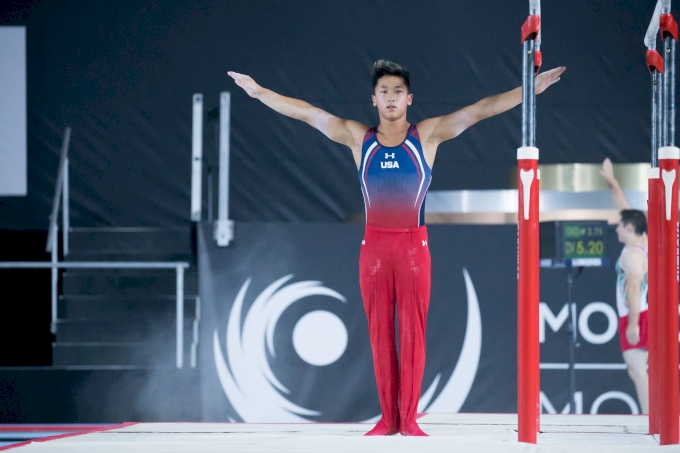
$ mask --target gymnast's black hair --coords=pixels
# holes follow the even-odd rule
[[[647,232],[647,221],[646,217],[642,211],[633,209],[620,210],[621,222],[624,226],[629,225],[629,224],[633,226],[636,235],[641,235]]]
[[[380,78],[386,76],[395,76],[403,79],[408,91],[410,92],[410,74],[405,68],[391,61],[382,59],[376,61],[373,66],[373,70],[372,74],[373,80],[373,88],[375,89]]]

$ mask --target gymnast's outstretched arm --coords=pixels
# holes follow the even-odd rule
[[[479,121],[504,112],[522,103],[522,88],[519,87],[510,91],[485,98],[473,104],[448,115],[425,120],[418,124],[418,131],[425,144],[436,152],[436,147],[439,143],[454,138]],[[559,81],[562,74],[567,67],[558,67],[540,74],[535,78],[535,93],[540,94],[551,85]]]
[[[607,157],[603,162],[603,166],[600,172],[601,175],[610,188],[612,192],[613,199],[618,210],[630,209],[630,206],[626,198],[624,193],[614,175],[612,161]]]
[[[277,112],[289,117],[303,121],[320,131],[333,141],[343,144],[351,148],[356,162],[360,160],[363,137],[369,128],[358,122],[339,118],[302,100],[283,96],[260,86],[250,76],[229,71],[228,75],[232,77],[237,85],[244,89],[248,95],[259,100],[266,105]]]

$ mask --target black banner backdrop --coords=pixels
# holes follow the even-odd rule
[[[497,0],[483,2],[430,0],[222,1],[185,0],[100,2],[32,0],[0,2],[0,24],[27,26],[28,197],[0,198],[0,227],[14,229],[47,229],[64,126],[73,126],[70,151],[71,219],[73,226],[173,226],[190,224],[191,152],[191,101],[193,93],[205,94],[204,161],[215,168],[217,152],[216,117],[207,113],[219,105],[219,92],[232,91],[230,215],[238,221],[341,222],[351,214],[363,212],[363,200],[356,179],[357,170],[348,149],[331,141],[307,125],[275,113],[244,93],[226,74],[229,69],[248,74],[266,88],[307,101],[338,116],[376,125],[378,117],[370,99],[372,91],[370,70],[375,59],[388,58],[410,68],[414,102],[408,113],[411,122],[442,115],[521,84],[520,27],[527,15],[527,3]],[[617,162],[649,162],[650,88],[642,41],[654,8],[655,0],[568,0],[544,4],[544,69],[565,65],[568,69],[561,81],[538,97],[539,126],[537,131],[542,163],[601,162],[606,156]],[[456,139],[440,145],[436,174],[430,190],[507,189],[507,170],[517,164],[515,150],[520,140],[520,108],[480,123]]]
[[[227,248],[218,248],[212,238],[212,225],[203,225],[199,232],[199,265],[202,308],[201,347],[202,417],[203,421],[365,421],[380,415],[366,322],[358,284],[358,262],[363,225],[351,224],[236,223],[235,241]],[[436,225],[428,227],[433,267],[432,296],[428,318],[426,370],[423,383],[420,412],[516,412],[516,226],[466,226]],[[616,331],[613,268],[586,269],[574,285],[580,346],[577,351],[577,413],[635,413],[638,409],[634,389],[623,366]],[[566,270],[541,270],[542,408],[547,413],[568,411],[568,351],[566,295]],[[608,244],[617,244],[613,231],[609,230]],[[615,259],[620,248],[612,245],[611,258]]]

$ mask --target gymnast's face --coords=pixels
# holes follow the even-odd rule
[[[625,244],[626,244],[629,238],[635,235],[634,226],[630,224],[625,224],[620,220],[617,226],[616,230],[619,242]]]
[[[384,76],[379,79],[376,85],[374,93],[372,97],[373,106],[378,108],[380,117],[389,120],[396,120],[405,116],[407,107],[412,105],[413,95],[408,92],[408,89],[404,81],[401,77],[393,76]]]

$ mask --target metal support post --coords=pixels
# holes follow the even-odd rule
[[[191,351],[190,364],[191,368],[196,368],[197,364],[197,359],[199,342],[200,340],[199,329],[201,317],[201,301],[200,297],[196,297],[195,302],[195,317],[193,323],[193,338],[191,347]]]
[[[675,58],[676,42],[678,38],[678,26],[670,10],[671,6],[670,0],[663,0],[662,13],[659,18],[659,26],[664,45],[663,108],[665,117],[663,123],[663,133],[664,139],[661,146],[674,146],[675,130]]]
[[[63,227],[62,231],[63,239],[63,243],[62,252],[64,258],[69,254],[69,235],[70,225],[69,202],[69,159],[66,157],[64,167],[63,188],[62,219]]]
[[[179,264],[176,267],[176,365],[178,369],[183,369],[184,335],[184,272],[185,268]]]
[[[65,127],[64,136],[60,153],[60,158],[55,187],[55,192],[53,200],[52,209],[49,217],[50,225],[46,247],[46,251],[50,252],[54,241],[52,235],[57,234],[58,230],[53,229],[52,225],[57,223],[59,207],[62,194],[65,167],[67,158],[70,141],[71,129],[70,127]]]
[[[670,83],[671,79],[668,73],[669,59],[666,51],[670,51],[670,46],[666,39],[664,42],[664,56],[666,57],[664,60],[664,73],[662,77],[663,82],[662,97],[662,104],[663,120],[661,123],[661,131],[662,137],[661,146],[669,146],[669,140],[670,134],[668,117],[670,105],[670,101],[669,97],[670,93]]]
[[[663,128],[661,123],[663,104],[663,78],[660,71],[662,68],[652,68],[652,122],[651,145],[652,149],[651,160],[651,167],[658,167],[658,158],[657,154],[659,146],[663,141]],[[652,51],[658,55],[659,55],[656,51]]]
[[[569,414],[577,414],[576,397],[575,350],[580,346],[577,339],[576,316],[576,305],[573,301],[573,285],[575,280],[579,277],[583,270],[583,267],[578,267],[576,273],[573,275],[571,269],[568,269],[567,276],[567,302],[569,309],[569,317],[567,331],[569,335],[569,371],[570,407]]]
[[[534,40],[530,39],[524,42],[523,64],[522,107],[522,146],[535,146],[535,88],[534,65]]]
[[[676,41],[669,33],[665,39],[665,47],[666,53],[664,61],[666,68],[664,72],[664,92],[666,99],[666,119],[667,129],[666,133],[667,137],[666,142],[666,146],[675,146],[675,86],[676,82],[675,71]]]
[[[56,334],[58,314],[58,274],[59,270],[55,267],[52,267],[51,272],[51,317],[50,330],[52,334]],[[50,246],[51,262],[54,266],[58,261],[58,226],[56,223],[52,223],[51,228],[52,232],[51,237],[52,242]]]
[[[193,94],[192,119],[192,158],[191,203],[191,220],[199,223],[202,219],[202,160],[203,134],[203,94]]]
[[[220,96],[220,124],[219,147],[218,212],[218,218],[214,225],[214,238],[219,246],[227,246],[233,239],[233,221],[228,219],[229,209],[229,171],[230,149],[230,119],[231,101],[229,92],[222,92]]]
[[[208,166],[207,181],[207,188],[208,192],[207,199],[208,206],[207,221],[212,223],[213,221],[214,200],[213,197],[214,190],[213,183],[213,178],[212,169]]]

